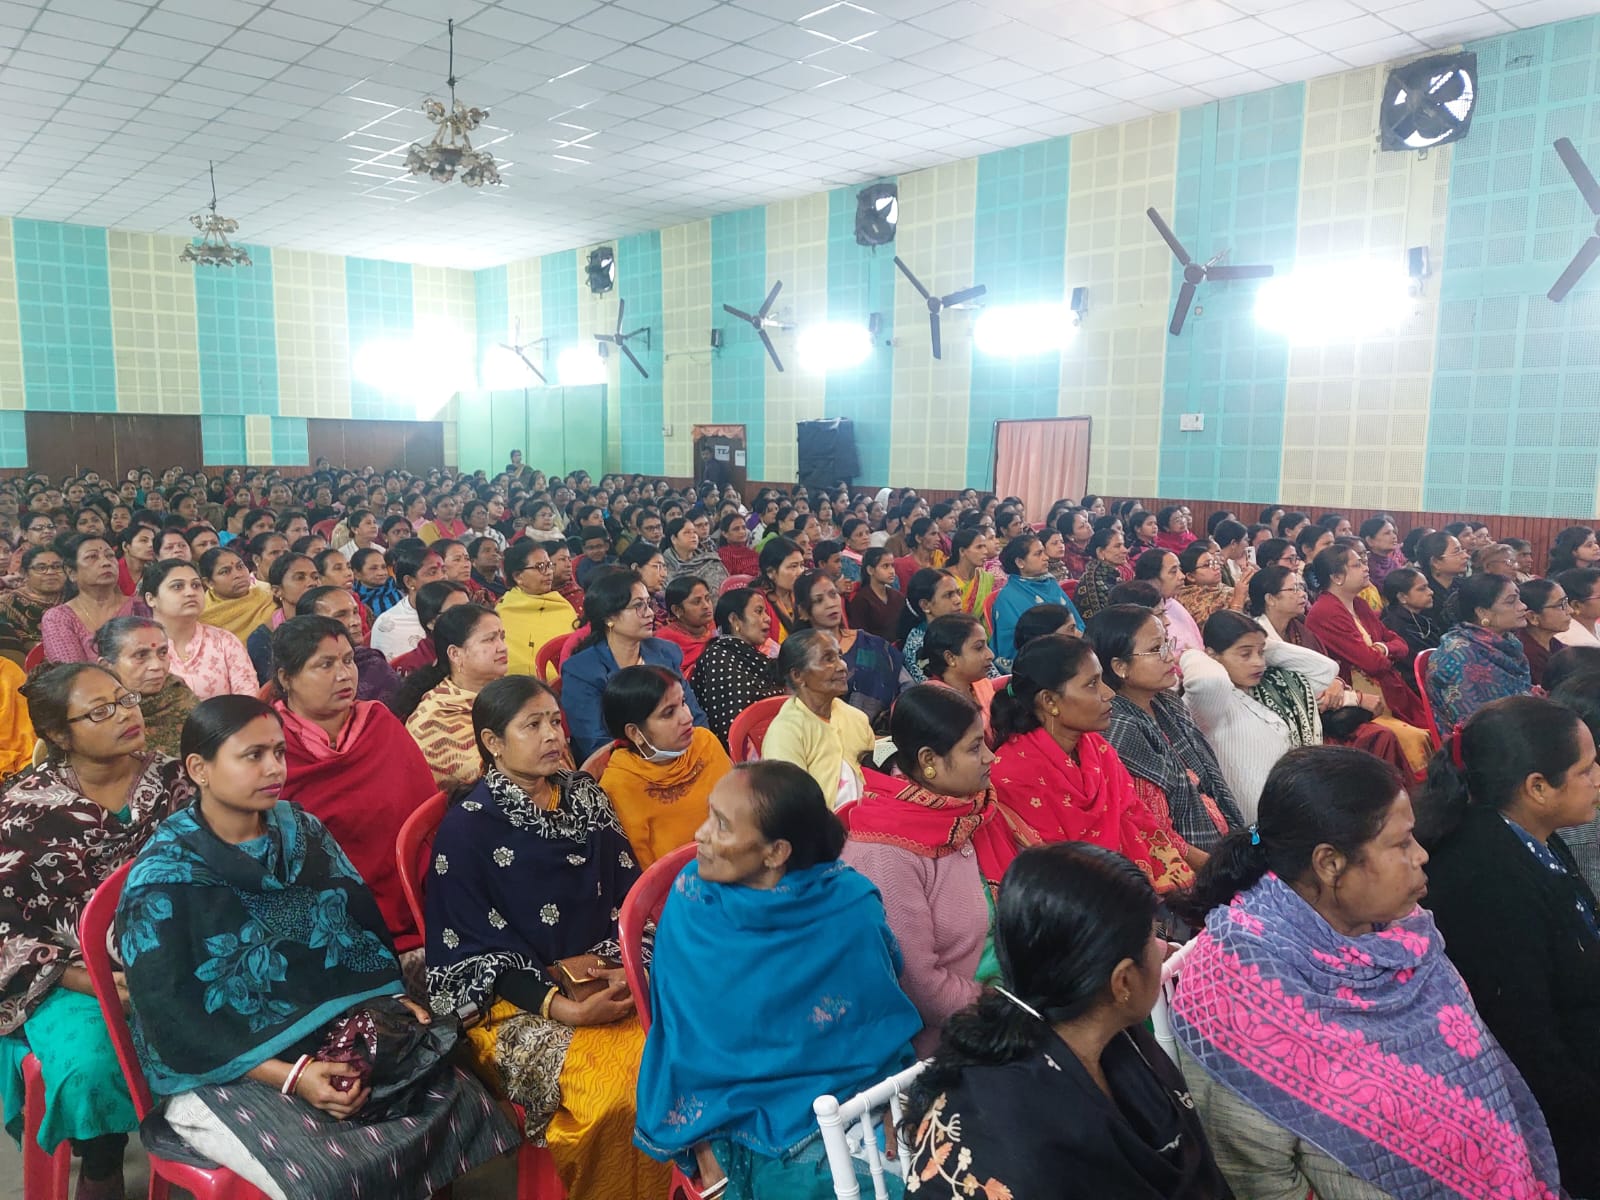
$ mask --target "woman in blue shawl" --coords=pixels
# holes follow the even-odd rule
[[[134,863],[118,907],[116,937],[125,969],[135,1048],[151,1090],[164,1101],[165,1124],[196,1154],[219,1163],[279,1200],[382,1194],[395,1200],[422,1200],[460,1175],[517,1145],[519,1137],[477,1082],[445,1059],[456,1040],[454,1021],[437,1021],[404,997],[399,965],[381,912],[355,869],[319,821],[278,797],[285,779],[284,734],[275,709],[253,697],[230,695],[205,701],[188,717],[181,740],[184,768],[201,793],[197,803],[166,819]]]
[[[637,1144],[698,1174],[703,1189],[727,1178],[721,1200],[823,1200],[834,1195],[810,1103],[824,1092],[846,1098],[908,1065],[921,1018],[896,981],[902,962],[876,887],[838,859],[846,836],[811,777],[789,762],[763,761],[737,766],[710,794],[708,819],[697,834],[697,856],[677,878],[659,920],[651,982],[652,1025],[639,1075]],[[729,995],[739,996],[739,1009],[760,1020],[730,1021]]]
[[[1002,672],[1009,671],[1016,652],[1014,634],[1018,618],[1027,610],[1041,604],[1063,606],[1069,611],[1078,630],[1082,631],[1085,623],[1077,608],[1050,573],[1049,562],[1042,540],[1035,534],[1024,534],[1009,541],[999,557],[1008,578],[1006,584],[995,597],[991,611],[995,665]]]

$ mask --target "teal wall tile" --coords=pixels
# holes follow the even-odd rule
[[[507,267],[501,266],[480,270],[474,272],[477,351],[476,372],[480,387],[487,387],[492,381],[484,379],[483,369],[490,351],[506,340],[510,324]]]
[[[1595,67],[1600,51],[1600,18],[1588,17],[1489,39],[1470,46],[1479,55],[1480,97],[1470,136],[1453,149],[1445,247],[1438,281],[1440,304],[1424,478],[1424,506],[1451,511],[1558,516],[1594,512],[1600,463],[1600,358],[1595,349],[1595,330],[1600,327],[1600,267],[1591,271],[1559,305],[1545,294],[1592,231],[1595,222],[1551,145],[1557,137],[1569,137],[1593,170],[1600,171],[1600,100]]]
[[[1063,137],[982,156],[978,161],[974,230],[974,277],[970,282],[940,278],[939,290],[945,294],[971,283],[988,287],[985,303],[1004,305],[1064,301],[1067,203],[1070,139]],[[966,481],[973,486],[992,486],[995,420],[1057,416],[1060,386],[1060,352],[1008,359],[984,354],[972,348],[968,422],[969,433]],[[947,336],[946,355],[953,350]],[[931,291],[936,286],[923,276]]]
[[[646,327],[652,331],[648,349],[642,337],[632,340],[628,346],[644,366],[650,378],[642,378],[627,359],[611,348],[614,357],[618,358],[621,425],[621,467],[623,471],[658,475],[664,473],[665,447],[661,431],[664,422],[663,373],[663,312],[661,244],[659,231],[622,237],[617,243],[617,296],[626,301],[623,333]]]
[[[549,363],[555,369],[562,351],[578,344],[578,261],[576,249],[543,256],[540,262],[540,296],[543,336],[548,339],[546,349]],[[562,383],[557,377],[545,371],[552,384]],[[524,336],[532,340],[532,334],[526,331]]]
[[[305,419],[271,416],[270,421],[271,445],[274,464],[282,466],[291,465],[310,465],[308,442],[308,427]]]
[[[766,209],[755,208],[713,216],[711,223],[711,286],[714,326],[722,330],[723,348],[714,354],[712,365],[712,421],[720,423],[743,423],[746,427],[747,467],[749,479],[763,479],[766,440],[765,393],[766,352],[754,330],[722,311],[725,303],[753,314],[774,281],[766,279]],[[797,369],[797,363],[785,362],[786,369]]]
[[[253,266],[227,269],[196,265],[194,270],[202,413],[272,415],[279,410],[279,390],[271,250],[265,246],[247,246]]]
[[[18,219],[12,222],[26,408],[56,411],[115,412],[117,403],[106,231],[100,228]]]
[[[352,355],[351,416],[357,419],[415,419],[415,403],[384,395],[381,389],[359,379],[354,368],[364,345],[373,340],[409,338],[413,331],[412,270],[410,264],[347,257],[346,262],[346,300],[350,350]]]
[[[888,335],[894,312],[894,244],[868,248],[855,243],[854,228],[858,187],[836,189],[829,194],[827,288],[829,321],[868,325],[873,314],[879,314],[883,323],[871,357],[859,367],[827,374],[825,416],[848,418],[853,421],[861,481],[872,482],[889,479],[893,369],[893,341]]]
[[[4,410],[0,412],[0,468],[23,468],[27,467],[27,442],[25,424],[25,415],[22,411]]]
[[[1260,329],[1253,317],[1258,281],[1202,282],[1195,300],[1204,314],[1191,314],[1180,337],[1168,337],[1163,398],[1159,480],[1163,496],[1224,496],[1265,503],[1278,499],[1289,356],[1285,339]],[[1295,259],[1305,86],[1294,84],[1185,111],[1181,116],[1175,212],[1166,216],[1192,257],[1203,262],[1225,249],[1227,262],[1238,265],[1265,263],[1288,271]],[[1179,416],[1186,411],[1205,414],[1205,431],[1179,434]],[[1172,296],[1177,297],[1182,272],[1174,260]]]
[[[206,465],[241,465],[247,462],[246,443],[246,420],[244,416],[213,414],[204,414],[200,417],[202,440],[202,457]]]

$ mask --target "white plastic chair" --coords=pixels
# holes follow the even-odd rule
[[[900,1133],[902,1117],[901,1097],[928,1064],[920,1062],[841,1103],[832,1095],[820,1095],[813,1104],[827,1156],[836,1200],[859,1200],[861,1193],[855,1168],[855,1158],[865,1158],[870,1171],[875,1200],[887,1200],[886,1174],[901,1174],[913,1150]],[[880,1112],[887,1103],[894,1127],[898,1156],[893,1165],[886,1164],[879,1145],[878,1122]]]
[[[1171,954],[1163,963],[1161,988],[1151,1013],[1151,1018],[1154,1037],[1165,1053],[1176,1063],[1177,1059],[1177,1044],[1171,1021],[1171,1005],[1175,995],[1178,973],[1197,941],[1191,940]]]

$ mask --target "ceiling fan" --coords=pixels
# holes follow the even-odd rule
[[[1148,216],[1183,268],[1183,281],[1169,328],[1171,335],[1178,336],[1183,328],[1199,284],[1208,280],[1237,280],[1271,277],[1275,271],[1271,265],[1233,266],[1219,264],[1226,251],[1221,251],[1203,264],[1194,262],[1188,253],[1156,209],[1152,207],[1147,210]]]
[[[1554,147],[1591,211],[1600,218],[1600,186],[1569,138],[1556,139]],[[1595,233],[1588,238],[1549,291],[1548,299],[1560,303],[1600,255],[1600,219],[1597,220]]]
[[[622,332],[626,300],[619,297],[616,331],[611,334],[598,334],[594,335],[598,343],[608,343],[616,345],[643,378],[649,379],[648,373],[628,344],[629,340],[643,334],[647,351],[650,347],[650,328],[646,326],[627,333]]]
[[[753,315],[727,304],[723,305],[724,310],[731,315],[749,324],[757,333],[776,370],[783,373],[784,367],[767,332],[768,328],[786,329],[790,328],[769,315],[784,284],[780,280],[775,282],[762,304]]]
[[[932,354],[935,359],[942,359],[942,347],[940,313],[944,308],[956,308],[986,294],[986,285],[976,285],[942,297],[933,295],[913,273],[903,260],[897,255],[894,259],[895,265],[907,278],[926,303],[929,314]]]
[[[528,343],[521,343],[520,316],[514,322],[513,342],[509,344],[505,343],[500,344],[501,348],[507,349],[516,355],[538,379],[542,385],[548,386],[548,380],[534,364],[526,352],[532,346],[544,344],[545,339],[541,338]]]

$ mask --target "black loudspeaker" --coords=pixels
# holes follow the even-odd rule
[[[811,490],[823,487],[835,487],[840,481],[851,482],[860,473],[852,420],[844,418],[835,418],[797,422],[798,482]]]

